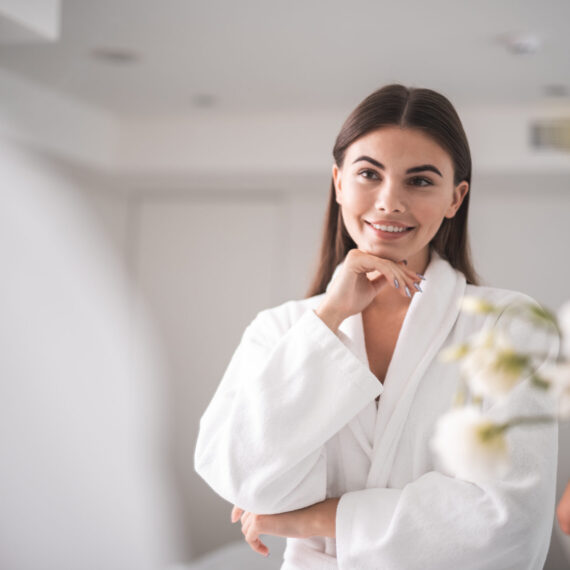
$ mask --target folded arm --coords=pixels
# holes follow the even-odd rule
[[[271,514],[291,511],[323,501],[326,497],[326,455],[325,444],[382,391],[382,386],[368,368],[319,318],[312,310],[308,311],[284,332],[272,313],[263,310],[247,329],[215,395],[202,418],[195,456],[196,470],[218,494],[247,511],[263,514]]]

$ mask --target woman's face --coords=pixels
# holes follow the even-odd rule
[[[468,183],[464,181],[455,187],[453,181],[454,174],[452,160],[448,153],[426,134],[419,130],[388,126],[369,133],[354,142],[347,150],[342,168],[333,165],[333,176],[337,201],[340,205],[345,226],[359,249],[396,262],[406,258],[413,267],[426,265],[429,257],[429,243],[437,232],[444,218],[454,216],[468,190]]]

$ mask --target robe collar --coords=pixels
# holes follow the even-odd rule
[[[370,452],[372,462],[369,479],[370,486],[386,484],[394,458],[394,454],[417,389],[427,369],[439,353],[458,317],[460,302],[465,292],[466,280],[463,274],[454,268],[432,248],[430,261],[424,273],[425,279],[422,283],[423,292],[414,294],[404,320],[384,382],[376,420],[376,426]],[[369,368],[363,331],[362,314],[358,313],[345,319],[339,328],[341,339]],[[356,417],[349,425],[359,441],[364,442],[361,428]],[[331,282],[342,266],[342,262],[336,267]]]

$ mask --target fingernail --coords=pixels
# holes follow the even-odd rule
[[[416,273],[417,276],[421,278],[419,279],[425,280],[425,278],[422,274]]]
[[[405,287],[406,295],[409,297],[411,297],[411,294],[409,289],[406,285]]]
[[[399,283],[397,279],[394,279],[395,288],[399,288]]]
[[[418,285],[420,284],[414,283],[415,288],[419,291],[422,292],[422,290],[420,286]]]

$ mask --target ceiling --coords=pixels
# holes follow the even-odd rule
[[[430,0],[402,0],[398,2],[363,0],[290,0],[283,2],[267,0],[63,0],[61,40],[49,43],[3,45],[0,49],[0,67],[35,80],[116,114],[136,116],[169,115],[199,110],[204,113],[335,108],[351,108],[369,92],[385,83],[398,82],[441,90],[457,104],[505,104],[540,101],[547,86],[555,85],[570,89],[570,0]],[[542,45],[537,53],[517,55],[507,49],[502,39],[507,33],[534,32]],[[134,62],[111,62],[94,58],[91,52],[99,48],[130,50],[138,56]]]

